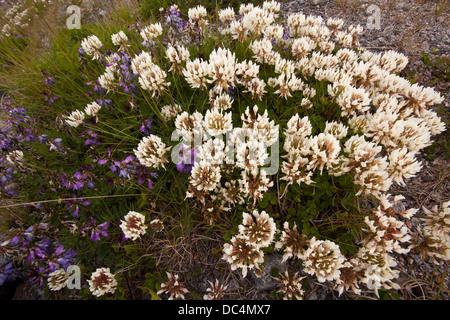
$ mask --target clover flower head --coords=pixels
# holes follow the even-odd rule
[[[304,296],[304,292],[301,281],[306,277],[299,276],[298,272],[292,275],[286,269],[285,273],[280,274],[278,277],[273,278],[278,281],[281,287],[276,292],[283,294],[283,300],[303,300]]]
[[[101,49],[103,45],[102,43],[96,35],[91,35],[82,40],[81,45],[82,49],[89,55],[93,56],[92,59],[93,60],[99,59],[101,55],[101,53],[100,49]]]
[[[150,68],[153,64],[152,60],[152,56],[148,52],[144,51],[135,56],[132,60],[131,63],[132,69],[135,74],[139,74],[144,70]]]
[[[327,121],[325,124],[325,128],[324,133],[327,134],[331,134],[337,138],[339,140],[343,138],[347,135],[348,131],[348,127],[347,127],[341,123],[339,123],[335,121],[329,122]]]
[[[227,24],[234,20],[235,18],[235,12],[233,8],[232,7],[228,7],[224,9],[221,9],[219,12],[219,19],[222,23]]]
[[[241,188],[241,192],[247,197],[253,200],[254,203],[263,197],[263,194],[268,191],[270,187],[272,187],[274,183],[270,179],[267,175],[266,170],[261,170],[258,172],[248,172],[244,170],[241,173],[241,179],[239,179],[239,183]]]
[[[208,281],[209,285],[210,285],[206,290],[208,293],[203,296],[204,301],[205,300],[221,300],[223,297],[224,293],[227,289],[229,287],[223,284],[220,284],[218,278],[214,283],[210,281]]]
[[[283,225],[283,229],[281,233],[280,239],[275,243],[275,248],[284,251],[283,256],[283,262],[293,257],[302,258],[303,255],[309,243],[307,236],[299,231],[295,222],[291,228],[289,222],[285,221]]]
[[[190,181],[191,185],[195,187],[199,191],[205,190],[206,191],[210,191],[214,190],[217,186],[219,182],[221,177],[220,168],[216,166],[205,160],[202,160],[195,163],[193,167],[191,172]]]
[[[68,125],[73,127],[77,127],[82,124],[85,118],[85,114],[82,112],[78,110],[74,110],[65,120],[65,121]]]
[[[128,46],[130,46],[128,43],[128,37],[122,30],[117,33],[112,35],[111,38],[113,44],[117,46],[119,46],[119,50],[124,51],[125,51]]]
[[[186,63],[185,69],[181,70],[187,82],[191,87],[191,88],[195,88],[206,89],[209,82],[210,66],[208,62],[197,58],[193,60],[188,60]]]
[[[56,270],[48,275],[48,286],[51,291],[58,291],[66,287],[69,276],[69,275],[65,270],[61,268]]]
[[[417,160],[414,153],[408,151],[408,149],[404,147],[405,148],[397,148],[391,151],[389,155],[389,166],[387,169],[391,176],[394,181],[401,185],[406,185],[404,180],[415,176],[422,168],[422,166]]]
[[[159,23],[150,24],[152,25],[147,26],[141,30],[140,34],[144,41],[147,41],[145,42],[150,43],[159,36],[163,33],[163,31],[161,23],[157,22]]]
[[[303,263],[305,272],[311,275],[315,275],[319,282],[331,281],[336,280],[340,277],[340,268],[342,268],[345,261],[345,257],[342,254],[338,245],[331,241],[327,240],[317,240],[314,236],[310,241],[309,246],[305,251],[302,256]]]
[[[182,107],[177,104],[169,104],[171,105],[166,105],[162,107],[161,111],[161,115],[164,120],[167,121],[175,119],[179,113],[180,114],[182,111]]]
[[[429,209],[423,206],[422,208],[425,214],[424,218],[422,218],[426,229],[431,231],[432,233],[449,242],[450,240],[450,201],[447,201],[442,204],[440,208],[436,205]]]
[[[160,94],[166,87],[170,86],[170,82],[166,81],[167,74],[159,66],[155,64],[151,64],[148,68],[143,69],[140,73],[139,82],[142,88],[151,92],[153,98],[156,94]]]
[[[101,106],[96,102],[95,101],[90,104],[87,104],[84,111],[87,115],[93,117],[97,116],[98,112],[101,110]]]
[[[210,79],[209,82],[214,83],[214,88],[217,92],[221,92],[235,86],[236,76],[236,69],[237,61],[234,53],[227,48],[222,48],[220,47],[212,51],[209,57],[209,66],[208,70]]]
[[[123,221],[122,219],[121,222],[120,227],[124,234],[126,238],[134,241],[146,233],[147,226],[145,223],[145,216],[140,213],[133,211],[131,211],[126,214]]]
[[[117,281],[112,273],[111,273],[109,268],[99,268],[94,272],[92,274],[90,280],[88,280],[90,290],[93,295],[99,297],[105,294],[110,293],[114,293],[118,285]]]
[[[185,299],[184,295],[189,292],[185,287],[183,282],[179,280],[179,276],[178,274],[172,275],[171,273],[167,272],[168,281],[164,283],[161,284],[161,289],[156,293],[159,295],[164,293],[169,295],[169,300],[178,299]]]
[[[242,269],[242,274],[245,278],[249,270],[254,268],[259,269],[261,265],[264,261],[263,253],[260,247],[256,246],[255,244],[248,241],[248,238],[242,235],[239,235],[232,238],[229,243],[225,243],[223,250],[224,255],[223,255],[222,259],[226,260],[231,266],[231,270],[233,271],[239,268]]]
[[[257,246],[262,247],[267,247],[272,243],[277,229],[274,221],[265,211],[259,212],[255,209],[251,214],[244,212],[243,215],[243,219],[242,223],[238,226],[239,232],[247,238],[249,242],[253,243]]]
[[[232,121],[232,117],[231,119],[232,114],[231,112],[225,113],[219,109],[213,108],[214,109],[207,110],[204,118],[203,125],[206,131],[212,136],[222,135],[233,129]]]
[[[374,290],[375,294],[379,297],[378,289],[383,288],[388,290],[391,289],[398,289],[401,287],[396,283],[392,281],[398,277],[400,271],[393,269],[397,264],[394,258],[387,253],[386,251],[380,250],[371,251],[364,246],[360,247],[356,258],[358,261],[356,270],[361,272],[361,283],[364,283],[369,289]]]
[[[166,55],[168,59],[172,64],[169,70],[169,72],[171,71],[175,71],[180,74],[182,73],[182,63],[184,63],[189,59],[190,55],[189,50],[185,47],[182,45],[178,45],[174,46],[170,45],[166,50]]]
[[[164,168],[164,164],[168,161],[166,154],[169,148],[162,142],[161,138],[152,134],[143,138],[134,152],[137,158],[141,164],[147,167],[157,168],[162,167]]]

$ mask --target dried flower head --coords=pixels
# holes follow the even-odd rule
[[[304,292],[301,281],[305,278],[298,275],[298,272],[292,275],[286,269],[285,273],[281,274],[277,277],[273,278],[280,283],[280,287],[277,292],[282,294],[284,300],[303,300],[304,296]]]
[[[169,295],[169,300],[178,299],[185,299],[184,294],[189,293],[189,292],[184,286],[184,282],[179,281],[179,276],[178,274],[172,275],[171,273],[167,272],[168,281],[164,283],[161,284],[161,289],[156,293],[159,295],[164,293]]]
[[[223,284],[219,284],[219,280],[217,278],[214,283],[210,281],[208,281],[210,287],[205,291],[209,292],[203,296],[204,301],[205,300],[221,300],[223,297],[224,293],[227,289],[229,287]]]

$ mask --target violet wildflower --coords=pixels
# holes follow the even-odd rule
[[[90,240],[97,242],[99,241],[101,236],[105,237],[109,237],[109,233],[105,230],[107,230],[109,226],[109,221],[105,222],[98,225],[97,224],[95,219],[91,217],[87,227],[81,229],[81,231],[86,231],[90,230],[91,231]]]
[[[19,274],[18,270],[15,269],[14,266],[13,262],[9,262],[2,267],[0,269],[0,286],[1,286],[6,282],[15,280],[18,276],[19,278]]]
[[[176,165],[177,170],[183,173],[188,173],[190,174],[193,167],[197,159],[196,155],[199,151],[196,149],[185,149],[185,145],[181,145],[180,150],[181,151],[177,154],[180,159],[180,160]]]

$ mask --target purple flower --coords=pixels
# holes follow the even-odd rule
[[[198,149],[191,149],[189,153],[189,149],[185,149],[183,144],[180,148],[180,152],[179,152],[178,156],[180,160],[176,165],[177,170],[183,173],[190,173],[195,163],[196,159],[197,159],[195,155],[198,153]],[[188,153],[190,154],[185,154]]]

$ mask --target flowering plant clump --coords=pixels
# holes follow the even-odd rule
[[[78,263],[93,273],[84,285],[84,295],[99,298],[107,294],[121,299],[132,283],[153,298],[184,299],[191,291],[189,281],[180,282],[179,273],[189,267],[175,260],[189,252],[191,263],[199,258],[188,250],[196,229],[205,226],[209,231],[201,239],[209,239],[209,233],[220,232],[219,246],[211,251],[220,253],[220,261],[232,272],[239,269],[243,278],[251,272],[258,278],[265,273],[265,257],[276,252],[294,269],[274,277],[280,285],[276,292],[285,299],[303,299],[307,289],[301,285],[305,277],[340,293],[349,292],[358,295],[364,290],[379,296],[379,290],[398,290],[395,256],[418,252],[438,263],[449,258],[449,237],[448,200],[441,207],[423,208],[423,233],[413,235],[411,220],[420,209],[398,209],[404,197],[391,195],[393,185],[405,186],[422,168],[420,153],[433,143],[433,137],[446,130],[443,122],[432,108],[444,99],[435,89],[413,84],[399,75],[409,62],[407,56],[393,51],[376,53],[359,46],[360,25],[344,27],[343,20],[296,13],[286,17],[281,14],[281,3],[266,0],[261,5],[241,4],[238,11],[230,7],[218,9],[213,22],[207,9],[199,4],[183,13],[176,4],[161,10],[159,21],[146,21],[133,28],[117,25],[113,33],[100,30],[83,34],[74,50],[79,63],[77,92],[85,93],[82,102],[66,102],[65,77],[50,78],[46,72],[44,84],[58,99],[45,97],[49,114],[53,127],[35,126],[24,110],[12,108],[10,101],[2,106],[11,118],[11,129],[1,131],[1,191],[12,198],[27,196],[28,210],[37,211],[35,221],[20,221],[14,235],[0,245],[3,251],[12,252],[40,272],[38,279],[47,282],[50,291],[63,291],[68,263]],[[36,177],[46,177],[31,184],[40,192],[24,195],[9,183],[31,172]],[[220,299],[227,295],[228,284],[209,279],[204,299]],[[46,240],[52,232],[60,232],[61,239]],[[368,211],[361,211],[360,201],[370,204]]]

